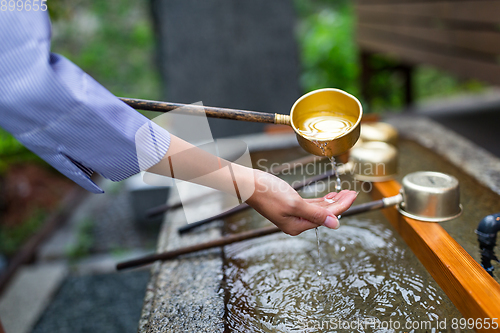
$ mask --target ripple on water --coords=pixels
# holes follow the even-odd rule
[[[314,232],[308,232],[298,237],[277,235],[227,247],[226,279],[229,297],[227,305],[227,325],[232,332],[297,332],[305,322],[337,320],[354,320],[366,318],[376,318],[380,320],[432,320],[443,317],[440,308],[444,295],[431,285],[427,279],[421,276],[406,261],[408,253],[400,247],[391,231],[366,220],[356,220],[351,218],[348,224],[335,231],[322,228],[322,257],[323,261],[321,281],[316,274],[317,255]]]
[[[299,133],[316,140],[331,140],[341,136],[350,131],[356,122],[357,120],[355,116],[341,115],[337,115],[329,113],[322,113],[315,116],[308,115],[306,118],[302,119],[298,122],[298,129]]]

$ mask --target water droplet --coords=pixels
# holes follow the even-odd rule
[[[315,232],[317,241],[317,245],[318,261],[318,268],[317,275],[320,276],[321,276],[321,270],[322,266],[321,259],[320,245],[319,234],[319,228],[315,228]]]

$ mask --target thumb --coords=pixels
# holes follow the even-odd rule
[[[330,211],[326,209],[310,203],[305,202],[300,208],[297,213],[298,216],[318,225],[323,225],[329,228],[334,229],[339,229],[340,224],[336,216],[332,215]]]

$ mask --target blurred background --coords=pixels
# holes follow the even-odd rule
[[[201,101],[206,105],[270,112],[287,113],[295,100],[305,92],[324,87],[340,88],[360,98],[366,113],[382,115],[415,112],[426,114],[460,132],[464,128],[471,127],[470,118],[479,120],[478,129],[461,133],[498,155],[493,139],[483,125],[498,123],[498,94],[493,82],[482,75],[463,75],[460,66],[436,66],[434,62],[402,54],[388,43],[375,43],[377,30],[391,41],[390,28],[402,22],[384,22],[384,9],[370,8],[366,1],[334,0],[253,1],[242,5],[220,0],[202,1],[189,0],[178,2],[164,0],[134,1],[129,0],[85,1],[49,0],[48,6],[52,23],[52,52],[62,54],[80,67],[117,96],[185,103]],[[98,274],[110,273],[116,258],[154,250],[159,224],[141,223],[130,204],[131,193],[141,191],[140,186],[133,184],[112,184],[98,178],[107,191],[96,200],[78,192],[74,185],[21,145],[8,133],[0,129],[0,275],[4,277],[4,292],[17,271],[9,271],[9,267],[24,250],[20,263],[48,262],[52,269],[39,269],[39,274],[58,282],[50,284],[49,293],[32,312],[30,323],[16,327],[18,332],[65,331],[53,314],[69,311],[66,324],[107,308],[110,313],[92,324],[82,318],[81,331],[132,332],[136,330],[148,275],[147,271],[132,272],[125,287],[123,278]],[[431,50],[430,42],[446,46],[446,54],[484,60],[496,65],[498,58],[477,49],[425,40],[426,31],[416,30],[405,34],[412,37],[418,50]],[[441,17],[432,21],[435,29],[471,30],[489,35],[498,33],[498,23],[487,19],[477,23],[460,17]],[[259,124],[245,124],[211,120],[213,135],[219,137],[270,130]],[[104,285],[111,295],[92,295],[93,299],[100,299],[103,304],[77,306],[75,299],[97,290]],[[415,27],[432,15],[418,13],[412,22],[401,16],[399,20]],[[33,269],[22,276],[27,279],[41,279]],[[9,307],[5,300],[0,307],[0,318],[6,315]],[[124,287],[130,289],[128,296],[117,296]],[[389,6],[397,1],[383,0],[376,2]],[[44,224],[55,220],[52,227],[45,231]],[[72,310],[65,309],[68,301],[73,303]],[[448,40],[458,41],[455,35],[448,35]],[[45,236],[34,240],[42,229]],[[156,114],[144,112],[151,119]],[[358,22],[359,15],[367,21]],[[404,45],[394,39],[394,45]]]

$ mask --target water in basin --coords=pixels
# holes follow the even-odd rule
[[[449,327],[452,318],[462,318],[459,312],[389,223],[380,211],[340,219],[342,228],[335,230],[320,228],[322,276],[316,275],[318,258],[314,229],[295,237],[279,234],[224,247],[224,287],[226,294],[226,330],[232,332],[326,332],[335,331],[334,325],[339,325],[354,321],[370,323],[374,320],[398,322],[402,325],[406,322],[429,321],[436,325],[446,319]],[[412,142],[403,141],[400,145],[401,177],[408,173],[419,170],[431,170],[451,173],[461,181],[464,214],[462,218],[442,225],[475,259],[479,259],[476,237],[473,231],[482,216],[500,209],[497,196],[445,161]],[[247,211],[226,219],[226,233],[236,233],[270,224],[254,211]],[[253,161],[259,160],[259,166],[268,166],[275,162],[289,161],[301,154],[297,149],[288,151],[254,154]],[[386,328],[374,328],[369,324],[363,328],[358,327],[346,331],[387,332]],[[347,176],[342,176],[343,188],[362,187]],[[355,204],[371,201],[369,193],[360,192]],[[299,174],[282,176],[289,182],[304,178]],[[335,182],[332,178],[331,186],[330,190],[334,190]],[[475,210],[473,214],[468,216],[467,210]],[[479,190],[483,199],[476,198]],[[327,189],[317,195],[328,194]],[[479,206],[474,200],[483,202]]]

